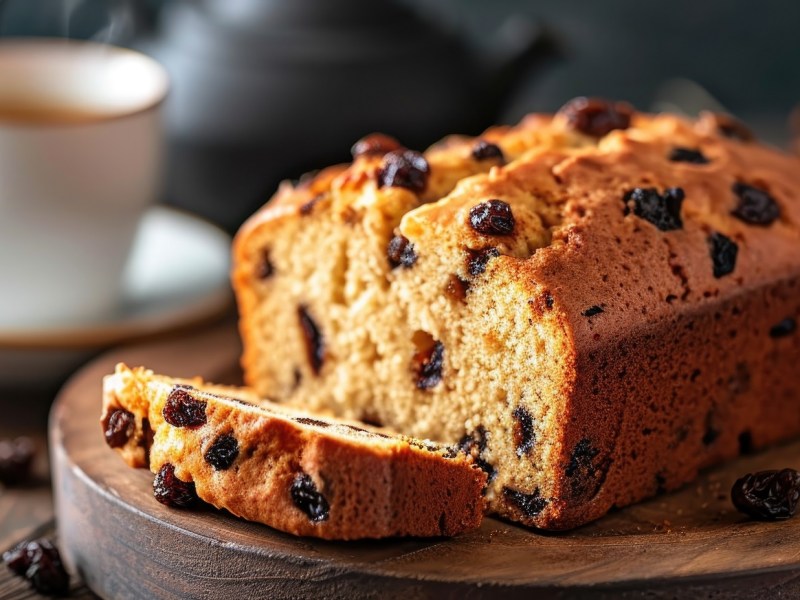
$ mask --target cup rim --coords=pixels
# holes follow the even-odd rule
[[[90,126],[128,119],[159,108],[165,101],[171,90],[171,81],[168,73],[164,66],[153,58],[139,51],[111,44],[66,38],[46,37],[9,37],[0,39],[0,55],[10,51],[23,52],[30,48],[62,54],[66,52],[81,52],[94,48],[120,56],[128,55],[135,57],[152,69],[157,80],[151,101],[142,102],[140,106],[99,115],[95,118],[84,121],[60,121],[56,120],[44,122],[29,121],[21,122],[11,120],[5,121],[0,118],[0,128],[36,129],[41,128],[70,128]]]

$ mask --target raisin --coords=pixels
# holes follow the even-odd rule
[[[105,420],[104,427],[104,435],[106,443],[112,448],[116,448],[124,446],[129,440],[133,434],[135,429],[135,418],[132,413],[124,409],[119,408],[111,411]]]
[[[585,501],[595,496],[605,479],[610,461],[609,457],[599,459],[600,451],[592,445],[589,439],[585,438],[579,441],[573,450],[568,463],[565,468],[565,474],[569,479],[569,494],[571,501]]]
[[[565,470],[566,477],[572,477],[582,471],[589,471],[593,470],[593,459],[599,454],[599,450],[592,446],[590,440],[585,438],[580,440],[574,449],[569,462]]]
[[[462,437],[458,444],[458,450],[472,457],[474,464],[476,465],[487,474],[487,483],[491,483],[495,479],[497,472],[493,465],[488,462],[482,455],[487,449],[487,432],[483,426],[479,425],[473,432]]]
[[[378,181],[379,187],[400,187],[408,189],[416,193],[422,192],[426,187],[430,171],[428,163],[421,153],[410,150],[394,150],[384,156],[383,163],[378,175]]]
[[[149,466],[149,456],[154,438],[154,432],[149,422],[149,418],[142,418],[142,434],[138,445],[144,449],[145,457],[145,464]]]
[[[298,307],[298,315],[306,346],[307,356],[313,372],[319,376],[324,360],[325,354],[325,349],[324,340],[319,328],[309,314],[307,308],[302,305]]]
[[[330,426],[330,424],[326,422],[312,418],[306,417],[299,417],[294,420],[297,422],[304,425],[311,425],[316,426],[322,428],[326,428]]]
[[[733,272],[735,267],[738,250],[738,245],[725,235],[714,231],[708,238],[709,249],[713,265],[713,274],[715,278],[720,278]]]
[[[320,202],[325,198],[325,194],[320,193],[314,196],[309,200],[301,205],[300,204],[299,211],[302,216],[306,216],[310,215],[313,211],[316,205]]]
[[[755,519],[764,520],[775,520],[788,519],[794,515],[800,496],[800,472],[790,468],[786,468],[779,471],[771,470],[747,474],[734,483],[731,490],[731,498],[735,507],[740,511]]]
[[[480,139],[473,145],[471,153],[473,158],[478,161],[496,159],[500,161],[504,161],[504,155],[499,146],[482,139]]]
[[[365,409],[367,410],[362,411],[358,419],[360,421],[370,426],[379,428],[384,426],[383,422],[379,415],[374,411],[370,409]]]
[[[485,272],[488,262],[493,258],[500,256],[499,249],[492,247],[477,250],[467,249],[467,270],[470,275],[475,276],[479,275]]]
[[[718,438],[720,434],[719,430],[709,424],[706,429],[702,438],[702,442],[704,446],[709,446],[713,444]]]
[[[239,445],[237,439],[231,434],[223,434],[216,438],[205,453],[204,458],[214,469],[219,471],[229,469],[239,455]]]
[[[552,309],[554,305],[554,299],[552,295],[549,291],[548,291],[544,293],[544,302],[547,309]]]
[[[155,475],[153,485],[154,496],[157,501],[167,506],[179,508],[186,508],[192,506],[197,500],[194,482],[185,482],[179,479],[175,474],[175,469],[173,465],[169,463],[165,463]]]
[[[260,259],[256,266],[256,277],[261,280],[269,279],[274,273],[274,267],[270,259],[270,254],[268,249],[263,249],[261,253]]]
[[[294,182],[295,187],[302,189],[307,189],[311,187],[320,171],[319,169],[315,169],[302,173]]]
[[[528,454],[534,446],[536,437],[534,430],[534,424],[533,419],[529,412],[522,406],[517,406],[512,413],[514,419],[513,434],[516,453],[518,457]]]
[[[663,494],[666,490],[666,477],[661,473],[656,473],[655,477],[656,487],[656,494]]]
[[[35,453],[35,448],[33,443],[30,438],[24,437],[19,437],[13,440],[0,440],[0,483],[7,485],[13,485],[21,483],[29,478]]]
[[[402,147],[398,140],[388,135],[380,133],[373,133],[362,138],[355,143],[350,150],[354,160],[361,156],[382,156],[392,151],[398,150]]]
[[[771,224],[780,217],[780,210],[778,204],[765,190],[738,182],[733,185],[732,190],[738,197],[739,201],[737,207],[730,213],[746,223],[753,225],[766,226]]]
[[[781,338],[792,334],[797,329],[797,325],[795,319],[787,317],[772,327],[770,328],[769,335],[773,338]]]
[[[69,591],[69,576],[64,567],[59,551],[51,541],[46,539],[40,539],[32,541],[24,541],[12,549],[3,553],[3,560],[10,570],[29,581],[32,587],[41,594],[65,596]]]
[[[412,360],[412,365],[416,378],[416,387],[423,390],[433,388],[441,382],[444,362],[444,344],[437,340],[433,345],[416,353]]]
[[[457,275],[451,274],[448,279],[447,283],[445,287],[445,292],[448,297],[459,302],[464,302],[469,288],[469,282],[462,279]]]
[[[295,505],[306,514],[311,521],[315,523],[324,521],[329,518],[329,505],[326,499],[317,489],[313,481],[309,475],[304,473],[298,473],[295,477],[290,490],[292,499]]]
[[[176,386],[170,393],[162,410],[162,414],[166,422],[172,426],[179,427],[196,428],[205,424],[207,420],[206,413],[206,402],[194,398],[187,387],[183,386]]]
[[[413,266],[418,258],[415,252],[414,245],[405,237],[401,235],[397,235],[392,238],[388,244],[387,253],[388,260],[390,265],[393,269],[401,266],[405,268],[409,268]]]
[[[578,97],[565,104],[558,112],[566,117],[568,125],[575,130],[593,137],[603,137],[611,131],[617,129],[625,129],[629,127],[633,111],[632,107],[626,103],[618,102],[611,102],[594,98]]]
[[[581,316],[590,317],[604,312],[604,310],[601,306],[595,305],[581,312]]]
[[[302,373],[298,367],[294,367],[293,372],[293,390],[299,388],[302,382]]]
[[[510,503],[520,510],[524,516],[531,518],[535,517],[544,510],[548,503],[547,499],[541,497],[539,489],[535,489],[533,493],[529,494],[525,493],[504,486],[503,491],[504,498]]]
[[[754,447],[753,443],[752,434],[750,430],[745,430],[740,433],[738,437],[739,453],[741,455],[748,455],[753,453]]]
[[[498,199],[492,199],[474,206],[470,211],[469,216],[469,221],[472,228],[476,231],[484,235],[499,236],[509,235],[513,233],[515,226],[515,220],[512,213],[511,208],[506,202]]]
[[[734,118],[729,115],[717,113],[711,113],[705,118],[710,118],[716,126],[718,132],[725,137],[741,141],[748,142],[754,140],[755,136],[749,128],[740,121]]]
[[[705,164],[710,163],[708,159],[699,149],[695,149],[680,147],[673,148],[668,157],[671,162],[685,162],[695,164]]]
[[[683,225],[680,214],[681,206],[685,196],[682,188],[676,187],[666,189],[662,196],[653,188],[635,188],[624,195],[625,209],[624,214],[629,214],[632,205],[633,214],[648,221],[662,231],[679,230]]]

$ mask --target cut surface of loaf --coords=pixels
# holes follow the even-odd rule
[[[459,445],[487,472],[489,510],[528,525],[553,529],[576,527],[619,507],[690,481],[702,467],[800,433],[798,366],[800,356],[800,160],[755,142],[745,128],[727,117],[705,114],[696,122],[670,115],[640,114],[625,105],[579,99],[553,115],[532,115],[516,126],[490,129],[478,138],[450,137],[423,153],[410,152],[386,136],[367,137],[354,147],[354,163],[329,168],[295,186],[284,184],[271,201],[242,227],[234,242],[233,283],[239,307],[246,383],[279,401],[386,426],[407,434]]]
[[[173,379],[142,368],[131,369],[121,364],[104,379],[102,426],[106,440],[131,466],[148,466],[155,475],[155,498],[173,507],[192,503],[193,496],[244,519],[260,522],[285,532],[328,539],[352,539],[403,536],[450,536],[478,526],[483,518],[486,476],[466,454],[443,446],[286,408],[258,398],[247,389],[205,384],[201,379]]]

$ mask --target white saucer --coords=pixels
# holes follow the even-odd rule
[[[105,348],[190,327],[220,316],[231,306],[232,296],[229,282],[230,236],[215,226],[195,216],[162,206],[154,206],[145,214],[136,238],[126,273],[122,303],[116,313],[87,326],[69,326],[30,330],[0,331],[0,387],[52,382],[64,377],[92,355]]]

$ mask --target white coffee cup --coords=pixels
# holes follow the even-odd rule
[[[160,64],[134,51],[93,43],[46,39],[0,41],[0,330],[24,330],[77,325],[111,318],[120,303],[120,287],[128,254],[143,210],[155,201],[160,174],[162,138],[159,115],[168,87],[168,77]]]

